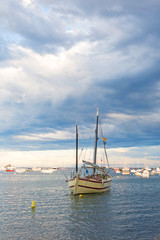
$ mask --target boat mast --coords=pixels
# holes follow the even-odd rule
[[[99,110],[97,107],[97,115],[96,124],[95,135],[95,139],[94,152],[94,164],[96,164],[97,149],[98,133],[98,126],[99,114]]]
[[[78,171],[78,126],[76,122],[76,174]]]

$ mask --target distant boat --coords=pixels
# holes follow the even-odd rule
[[[68,182],[70,191],[75,195],[84,194],[95,193],[99,193],[106,192],[110,188],[112,180],[112,177],[108,174],[110,170],[109,167],[109,163],[108,165],[108,169],[105,167],[101,167],[96,164],[97,158],[97,143],[99,138],[98,137],[98,126],[100,122],[99,119],[99,112],[97,108],[97,114],[96,125],[95,136],[94,155],[94,159],[93,163],[83,160],[83,165],[80,172],[78,172],[78,127],[76,123],[76,174],[74,174]],[[106,140],[103,136],[102,129],[101,130],[104,150],[105,156],[108,163],[108,160],[105,146],[106,142]]]
[[[15,172],[15,167],[7,167],[6,170],[6,172]]]
[[[60,168],[52,168],[53,172],[56,171],[60,170],[58,169]],[[65,170],[67,170],[66,168]]]
[[[53,171],[57,171],[55,169],[49,168],[48,169],[42,168],[41,171],[43,173],[53,173]]]
[[[32,170],[33,172],[37,172],[41,170],[41,168],[39,167],[33,167]]]
[[[159,174],[160,174],[160,167],[157,167],[156,169],[156,173]]]
[[[123,168],[122,171],[122,175],[130,175],[130,171],[129,168]]]
[[[142,175],[141,172],[137,171],[135,172],[135,176],[141,176]]]
[[[32,168],[28,168],[27,167],[26,172],[33,172]]]
[[[24,173],[26,170],[27,169],[21,168],[16,168],[15,171],[17,173]]]
[[[16,168],[10,164],[6,165],[3,169],[5,169],[6,172],[14,172]]]
[[[144,170],[141,175],[142,175],[143,178],[149,178],[149,171],[145,170]]]
[[[146,167],[146,171],[148,171],[148,172],[152,170],[150,169],[152,168]]]
[[[156,169],[153,169],[150,173],[150,175],[156,175],[157,174]]]

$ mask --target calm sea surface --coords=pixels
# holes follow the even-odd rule
[[[124,176],[120,175],[119,179],[113,174],[113,180],[111,188],[109,192],[102,194],[83,195],[82,197],[70,195],[67,183],[63,174],[59,171],[52,174],[32,173],[15,174],[11,173],[0,173],[0,240],[11,240],[32,239],[37,240],[44,239],[48,240],[55,239],[63,240],[90,239],[107,240],[118,239],[122,240],[129,239],[133,240],[148,239],[160,240],[160,176],[152,176],[148,179],[144,179],[140,177],[132,176]],[[31,210],[31,204],[34,199],[36,202],[35,212]],[[64,171],[69,176],[70,171]]]

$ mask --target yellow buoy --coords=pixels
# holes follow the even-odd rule
[[[119,176],[116,177],[119,179]]]
[[[79,197],[82,197],[84,195],[80,194]]]
[[[31,208],[35,208],[36,207],[35,203],[37,202],[33,201],[32,202]]]

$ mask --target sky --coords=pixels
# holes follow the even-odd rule
[[[20,0],[0,0],[0,167],[10,163],[17,166],[74,166],[75,158],[75,125],[78,121],[79,131],[79,149],[84,148],[92,128],[94,134],[97,106],[99,110],[104,135],[107,139],[107,149],[109,160],[111,166],[150,166],[154,167],[160,165],[160,44],[160,24],[159,20],[160,4],[159,0],[128,1],[124,0],[113,1],[109,0]]]

